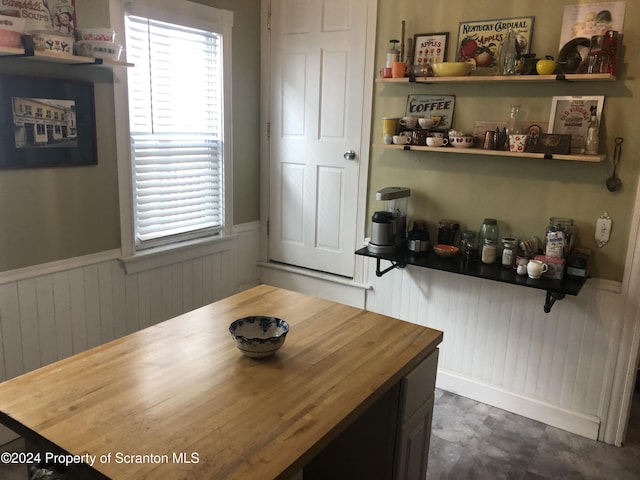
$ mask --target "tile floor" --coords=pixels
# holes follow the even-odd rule
[[[624,446],[620,448],[591,440],[460,396],[437,390],[434,410],[427,480],[453,479],[458,480],[541,480],[545,479],[584,480],[640,480],[640,391],[636,389],[627,439]]]
[[[437,389],[433,420],[428,473],[428,480],[452,479],[459,480],[544,480],[548,479],[585,480],[640,480],[640,391],[636,388],[627,442],[620,448],[593,441],[535,421]],[[0,464],[0,480],[28,480],[25,466],[9,466]],[[25,446],[20,439],[1,447],[0,451],[21,451]]]

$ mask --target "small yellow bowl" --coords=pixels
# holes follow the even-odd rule
[[[437,256],[444,257],[444,258],[451,257],[457,255],[459,251],[459,247],[443,244],[437,244],[432,247]]]
[[[444,62],[440,63],[434,63],[431,65],[434,73],[437,76],[444,77],[461,76],[465,76],[469,74],[472,68],[472,64],[465,62]]]

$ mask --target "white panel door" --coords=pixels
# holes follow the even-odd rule
[[[368,0],[273,0],[271,6],[271,97],[269,244],[269,256],[271,260],[349,277],[353,277],[359,169],[364,89],[367,9],[372,2]],[[355,155],[345,155],[349,150]]]

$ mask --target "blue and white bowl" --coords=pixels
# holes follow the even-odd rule
[[[284,343],[287,334],[289,330],[289,326],[287,322],[276,317],[260,316],[251,316],[238,319],[231,323],[229,330],[236,343],[236,345],[246,356],[254,358],[260,358],[269,356],[275,353]]]

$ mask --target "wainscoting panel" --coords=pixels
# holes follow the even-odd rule
[[[116,252],[106,259],[101,255],[94,261],[89,257],[82,261],[58,262],[55,268],[44,266],[40,275],[37,268],[30,268],[28,274],[12,275],[8,280],[0,274],[0,382],[8,379],[207,304],[257,284],[257,248],[244,250],[240,260],[238,246],[256,245],[260,236],[257,221],[254,228],[244,228],[241,232],[202,255],[131,274],[127,274]],[[238,271],[242,267],[248,271]]]
[[[544,313],[545,291],[538,290],[410,266],[404,269],[396,269],[379,278],[375,276],[375,261],[371,260],[365,265],[365,280],[374,287],[367,291],[366,305],[367,309],[442,330],[444,334],[439,363],[439,383],[465,395],[530,417],[538,410],[541,415],[538,420],[593,438],[598,436],[599,420],[607,410],[616,356],[616,345],[620,342],[622,310],[621,294],[597,288],[598,281],[589,281],[577,297],[569,296],[555,303],[550,313]]]

